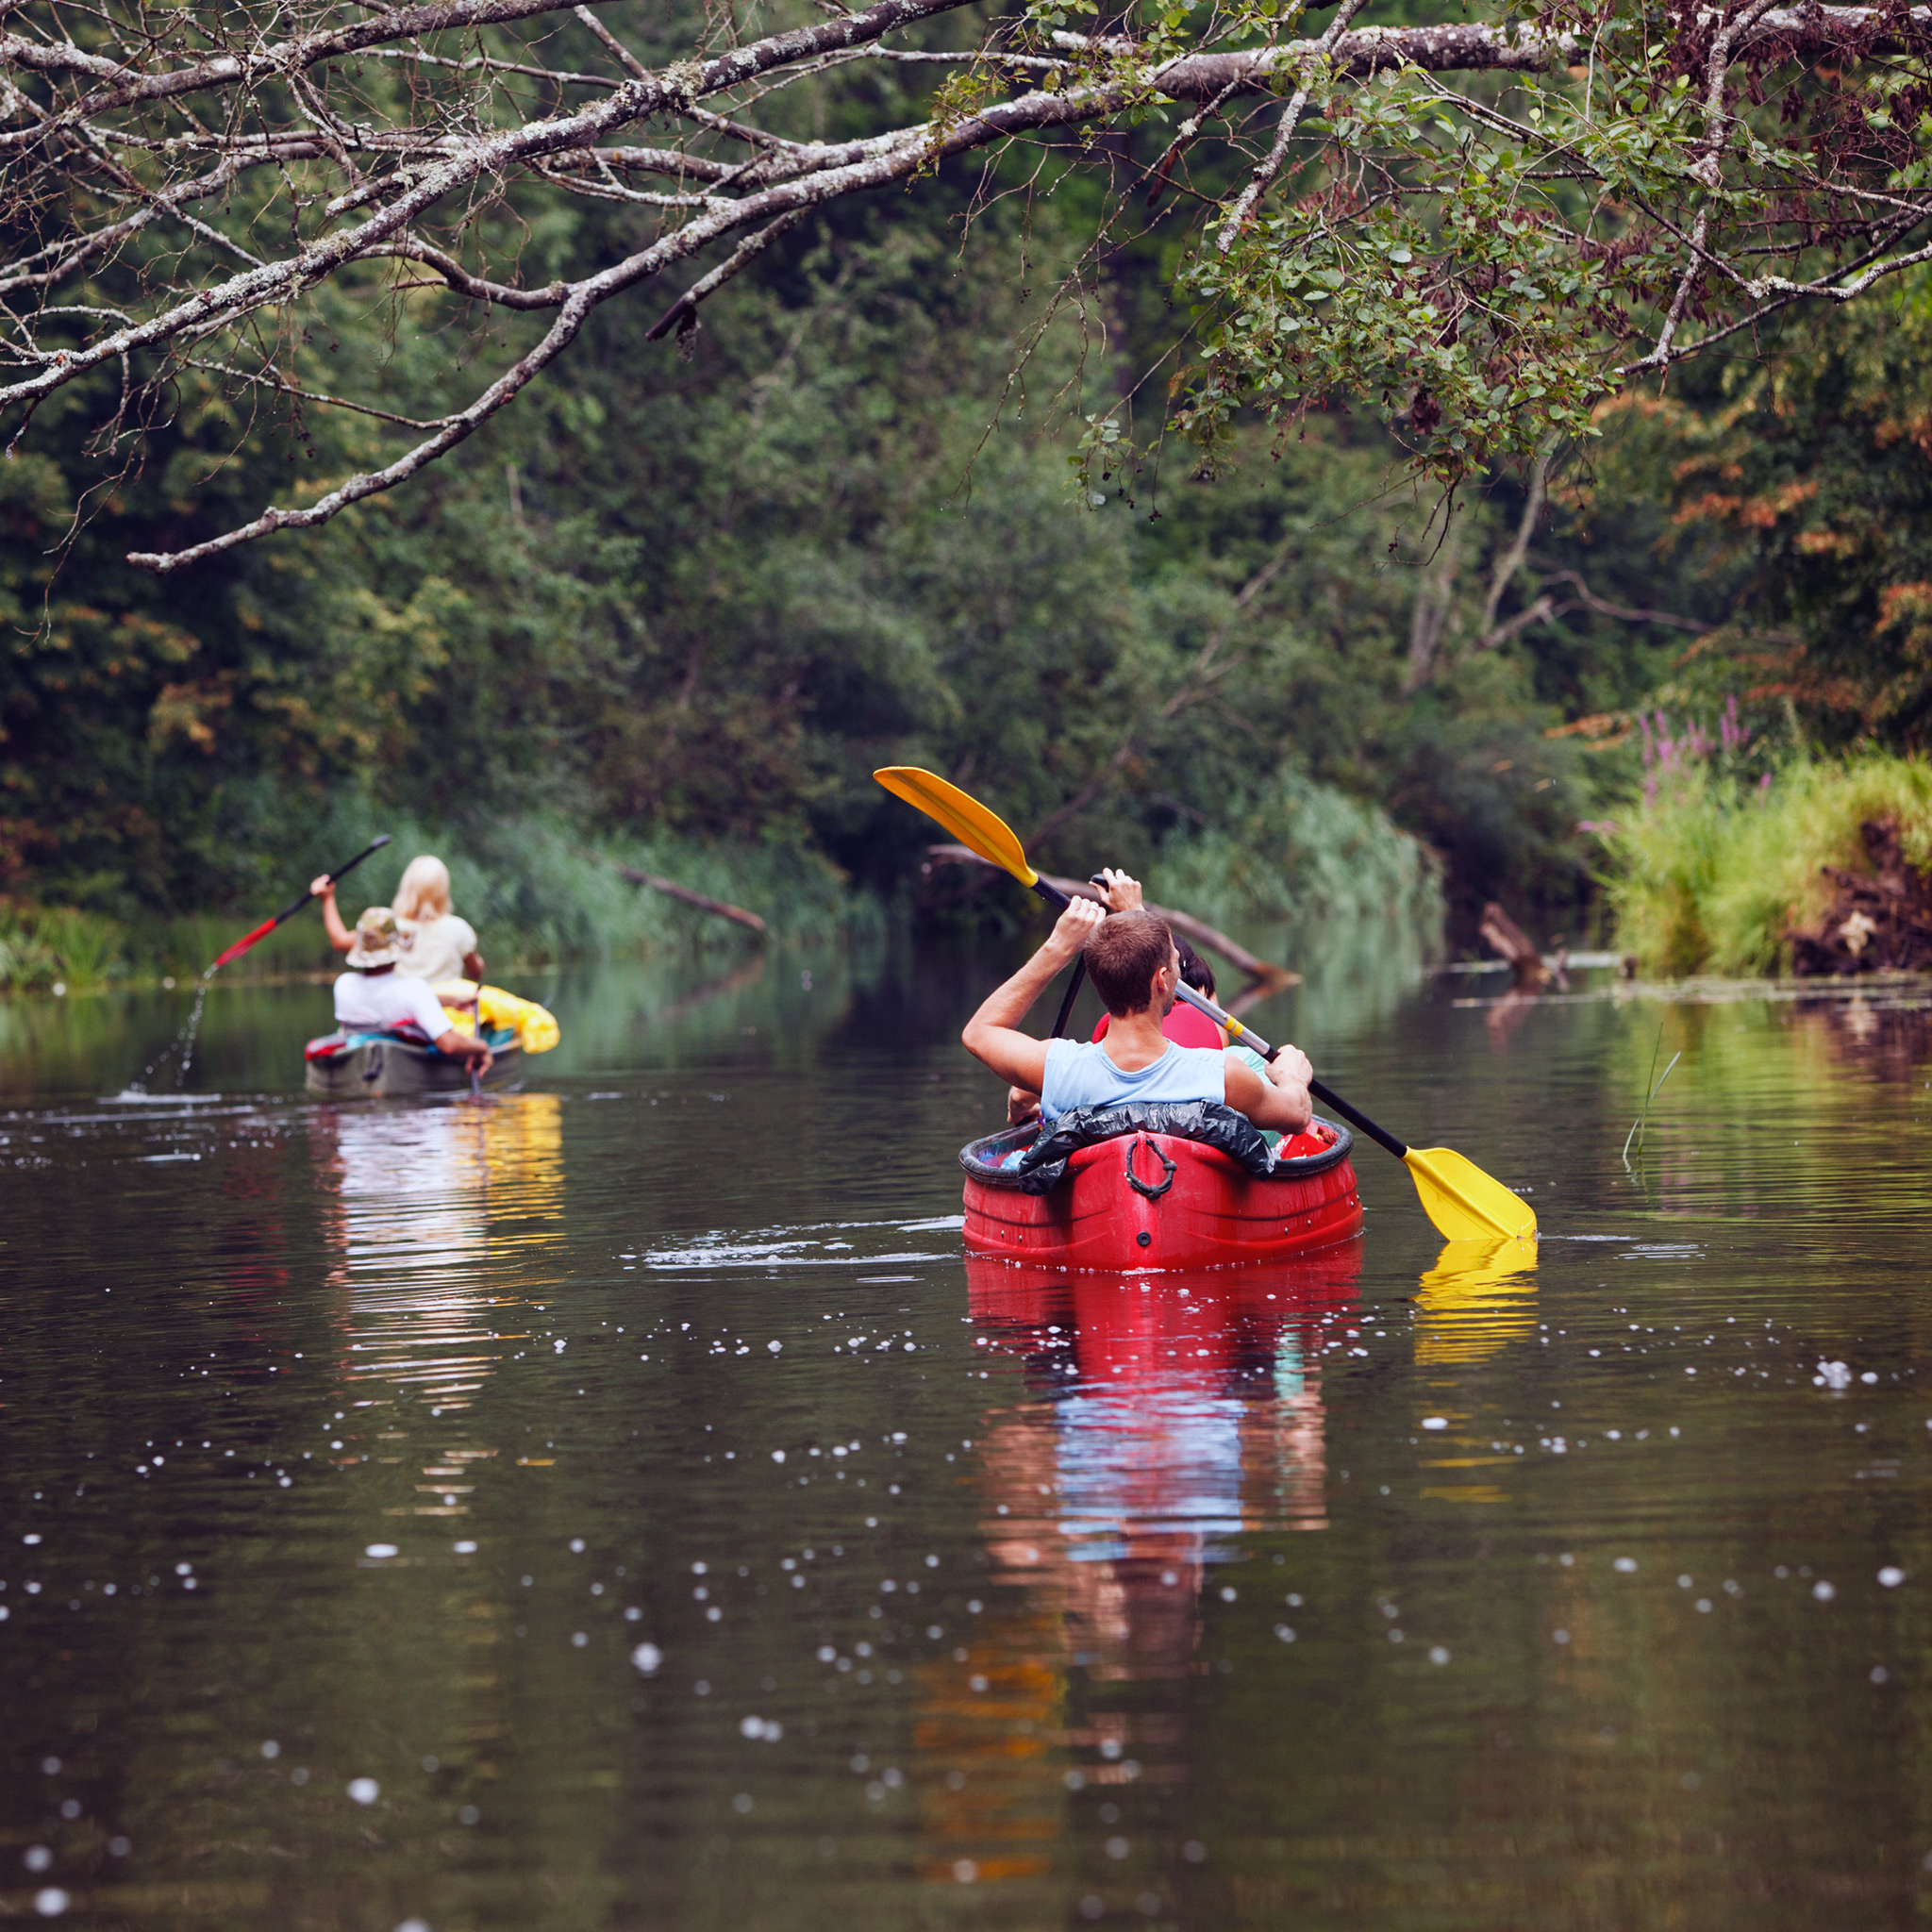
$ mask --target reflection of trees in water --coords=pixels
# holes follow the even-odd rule
[[[1211,1571],[1251,1533],[1325,1527],[1324,1415],[1317,1361],[1320,1317],[1353,1301],[1360,1250],[1356,1243],[1291,1269],[1131,1278],[1063,1275],[968,1259],[973,1318],[998,1349],[1024,1358],[1032,1401],[987,1415],[978,1441],[990,1594],[968,1644],[924,1673],[918,1734],[924,1875],[952,1880],[968,1861],[980,1879],[1044,1873],[1062,1831],[1069,1789],[1157,1785],[1185,1779],[1189,1764],[1180,1714],[1171,1700],[1150,1703],[1136,1688],[1202,1672],[1200,1595]]]

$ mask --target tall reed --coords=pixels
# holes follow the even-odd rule
[[[1672,732],[1665,721],[1654,720],[1644,792],[1618,821],[1594,826],[1604,840],[1609,863],[1607,886],[1620,946],[1636,956],[1646,972],[1672,976],[1701,973],[1757,974],[1781,972],[1790,963],[1790,932],[1818,923],[1833,893],[1822,867],[1870,870],[1859,831],[1865,821],[1891,817],[1900,824],[1907,859],[1922,870],[1932,869],[1932,767],[1924,760],[1869,750],[1829,761],[1793,754],[1752,769],[1744,748],[1693,730]]]

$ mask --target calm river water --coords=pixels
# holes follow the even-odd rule
[[[0,1911],[102,1926],[462,1932],[462,1928],[1352,1927],[1907,1926],[1932,1908],[1932,1375],[1926,1153],[1932,1071],[1922,988],[1837,997],[1612,991],[1499,1007],[1494,979],[1421,979],[1397,945],[1358,940],[1253,1018],[1411,1141],[1452,1144],[1532,1195],[1544,1235],[1533,1271],[1500,1274],[1443,1254],[1398,1166],[1363,1148],[1364,1240],[1299,1269],[1141,1281],[1027,1278],[961,1261],[956,1149],[1001,1110],[956,1031],[1004,959],[935,951],[773,956],[725,975],[640,967],[517,984],[559,1013],[565,1044],[486,1105],[314,1105],[299,1091],[300,1043],[326,1013],[317,986],[218,990],[185,1091],[123,1092],[186,1017],[186,991],[0,1008]],[[1621,1155],[1649,1073],[1682,1052],[1639,1145]]]

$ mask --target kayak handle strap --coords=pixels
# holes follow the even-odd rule
[[[1127,1146],[1125,1159],[1125,1175],[1131,1189],[1152,1201],[1158,1200],[1173,1187],[1177,1172],[1177,1165],[1156,1141],[1142,1135],[1135,1138]],[[1151,1149],[1165,1170],[1164,1178],[1157,1185],[1142,1181],[1134,1172],[1135,1155],[1143,1144]]]

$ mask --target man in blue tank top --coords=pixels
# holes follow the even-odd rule
[[[1164,1037],[1160,1024],[1174,1003],[1181,968],[1166,922],[1142,908],[1111,913],[1092,900],[1075,899],[1061,914],[1049,939],[1025,965],[987,999],[961,1033],[966,1049],[1011,1086],[1038,1095],[1046,1120],[1074,1108],[1135,1100],[1153,1102],[1223,1101],[1263,1129],[1300,1133],[1312,1118],[1308,1086],[1313,1067],[1299,1048],[1283,1046],[1264,1077],[1239,1058],[1211,1048],[1180,1046]],[[1019,1024],[1054,977],[1084,951],[1090,976],[1111,1015],[1108,1032],[1098,1041],[1041,1041],[1018,1030]]]

